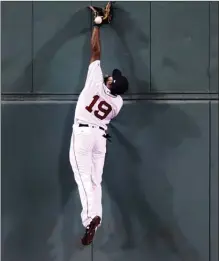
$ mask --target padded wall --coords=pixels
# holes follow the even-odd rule
[[[117,2],[115,6],[115,19],[110,26],[101,29],[102,52],[102,64],[104,72],[108,73],[115,67],[121,68],[130,80],[130,91],[124,98],[125,102],[124,107],[110,127],[113,142],[109,143],[103,178],[103,225],[98,231],[93,245],[85,248],[80,245],[80,239],[83,229],[80,219],[81,208],[77,189],[68,160],[69,145],[76,101],[84,83],[90,54],[89,39],[91,32],[91,16],[86,8],[91,2],[5,2],[1,2],[2,24],[2,136],[2,178],[1,182],[2,204],[2,261],[71,261],[84,260],[118,261],[122,260],[133,261],[147,260],[156,261],[218,261],[218,2]],[[102,5],[107,2],[92,2],[95,5]]]

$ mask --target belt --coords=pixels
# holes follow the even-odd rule
[[[94,126],[90,126],[87,124],[81,124],[80,122],[79,127],[91,127],[96,128]],[[97,127],[100,129],[104,131],[105,131],[105,129],[101,127]]]
[[[91,126],[87,124],[85,124],[79,123],[79,127],[90,127],[95,128],[95,127],[91,125]],[[105,138],[109,141],[111,142],[111,138],[110,140],[111,136],[110,135],[105,133],[103,136]],[[98,128],[106,132],[107,131],[103,128],[99,126]]]

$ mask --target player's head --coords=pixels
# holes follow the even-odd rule
[[[111,91],[112,94],[115,95],[119,95],[123,94],[128,90],[128,86],[129,86],[127,78],[123,76],[120,70],[116,69],[114,69],[112,73],[112,76],[108,76],[104,78],[104,81],[106,85]]]

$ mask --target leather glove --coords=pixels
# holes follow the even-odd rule
[[[111,2],[108,2],[106,6],[103,8],[98,7],[94,6],[90,6],[88,7],[92,10],[93,14],[93,25],[96,26],[101,26],[103,24],[109,24],[112,20],[112,3],[114,2],[109,1]],[[95,23],[95,18],[98,17],[99,15],[102,19],[102,22],[99,24]]]

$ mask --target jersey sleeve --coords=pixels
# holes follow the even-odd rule
[[[100,60],[96,60],[90,64],[88,68],[87,79],[86,77],[85,87],[86,89],[90,88],[94,88],[100,84],[103,84],[103,75],[102,70],[100,64]]]

